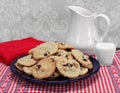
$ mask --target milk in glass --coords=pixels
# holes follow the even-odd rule
[[[116,48],[114,44],[112,43],[106,43],[100,42],[96,44],[96,48],[95,52],[97,57],[97,59],[100,63],[102,66],[108,66],[112,64],[114,55],[115,53]]]

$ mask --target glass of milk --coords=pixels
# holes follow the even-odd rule
[[[95,54],[96,52],[97,60],[100,62],[101,66],[108,66],[112,64],[114,55],[116,50],[116,45],[115,47],[114,43],[110,43],[98,42],[96,45]]]

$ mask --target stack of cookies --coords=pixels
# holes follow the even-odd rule
[[[73,46],[66,43],[60,42],[48,42],[41,44],[30,50],[29,51],[28,55],[25,56],[21,58],[19,58],[15,64],[16,68],[24,73],[33,77],[37,79],[49,79],[53,80],[61,76],[69,78],[74,78],[79,77],[86,74],[90,70],[93,68],[93,65],[89,58],[89,56],[84,54],[84,53],[77,49],[73,47]]]

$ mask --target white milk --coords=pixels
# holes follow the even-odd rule
[[[103,67],[104,66],[106,66],[104,65],[108,66],[112,64],[114,55],[115,53],[116,48],[114,44],[112,43],[106,43],[100,42],[96,44],[96,48],[95,53],[96,53],[97,59]]]

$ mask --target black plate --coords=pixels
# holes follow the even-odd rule
[[[96,74],[100,68],[100,65],[98,61],[92,57],[90,57],[91,62],[92,60],[93,65],[93,69],[88,72],[87,74],[76,78],[70,79],[63,77],[62,76],[54,80],[40,80],[33,78],[33,77],[26,74],[20,71],[15,67],[15,63],[18,61],[16,60],[22,57],[20,57],[18,58],[11,63],[10,67],[12,72],[17,76],[21,78],[26,80],[27,81],[37,83],[50,83],[54,84],[52,83],[57,84],[70,82],[74,82],[77,81],[90,77],[92,75]]]

